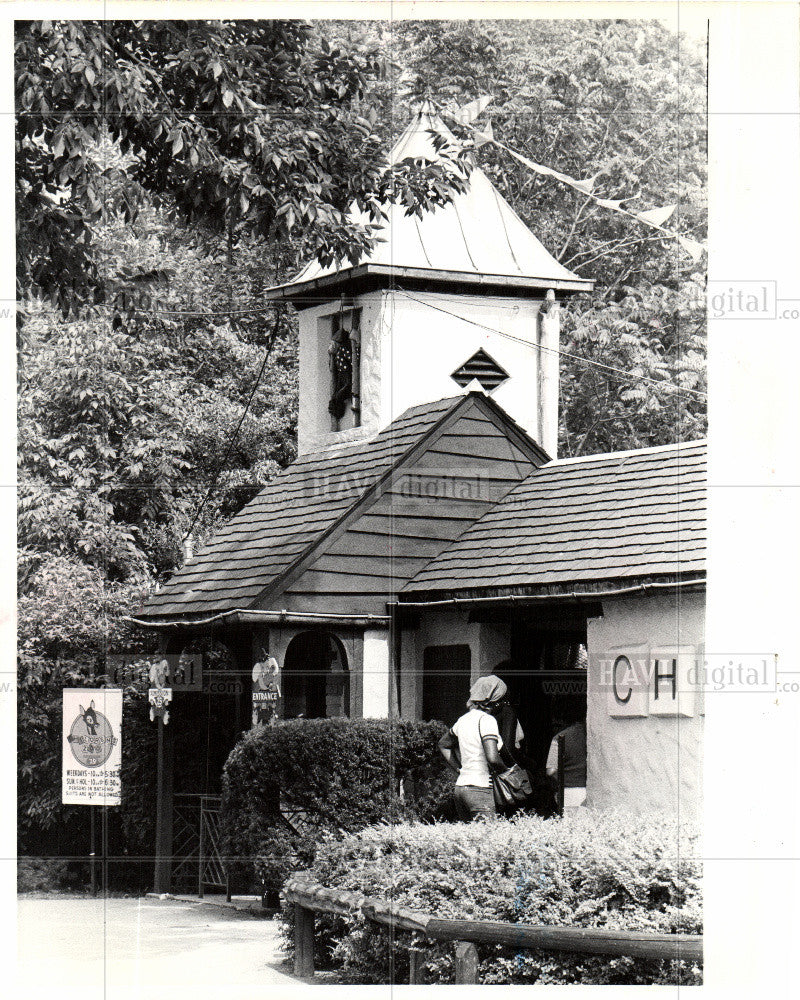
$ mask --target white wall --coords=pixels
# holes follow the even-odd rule
[[[391,681],[390,638],[388,630],[365,630],[363,640],[363,699],[362,718],[387,718],[390,713],[390,687]]]
[[[327,408],[330,389],[328,361],[329,321],[340,307],[336,301],[300,312],[299,357],[300,370],[299,449],[300,454],[370,437],[410,407],[460,394],[463,390],[450,376],[481,347],[511,376],[491,394],[494,400],[554,457],[558,422],[558,355],[550,352],[543,355],[547,397],[539,407],[539,342],[549,347],[558,346],[558,308],[553,308],[539,328],[540,301],[489,296],[414,292],[413,300],[401,292],[377,291],[356,298],[352,304],[361,308],[361,427],[333,433]],[[517,339],[492,332],[494,328]]]
[[[690,659],[703,658],[705,595],[694,593],[677,597],[672,594],[603,601],[604,616],[588,622],[589,675],[588,680],[587,743],[588,770],[586,803],[597,808],[619,807],[636,811],[656,809],[691,818],[700,817],[702,794],[702,746],[703,740],[702,693],[684,671]],[[659,684],[660,699],[655,699],[651,664],[654,657],[681,654],[676,699],[672,700],[669,682]],[[633,679],[618,669],[615,696],[610,667],[621,654],[627,655],[638,677]]]
[[[480,676],[489,674],[499,662],[508,658],[510,649],[510,631],[508,626],[496,626],[469,622],[467,611],[427,611],[421,614],[419,629],[403,631],[401,652],[401,705],[403,718],[420,718],[422,709],[423,664],[425,648],[429,646],[450,645],[468,645],[470,649],[470,677],[468,683],[465,677],[464,703],[468,696],[468,687]]]

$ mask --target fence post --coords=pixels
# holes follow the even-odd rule
[[[424,956],[424,952],[416,948],[410,948],[408,953],[409,959],[409,985],[417,985],[422,983],[422,969]]]
[[[199,828],[198,867],[198,898],[204,898],[204,834],[205,830],[204,799],[201,797],[199,809]]]
[[[314,973],[314,911],[301,906],[299,903],[295,903],[294,908],[295,925],[294,930],[295,954],[294,967],[296,976],[307,978],[313,977]]]
[[[472,942],[457,941],[455,948],[455,984],[476,984],[478,980],[478,957],[476,945]]]

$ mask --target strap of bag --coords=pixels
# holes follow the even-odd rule
[[[481,740],[481,744],[485,757],[486,755],[485,748],[483,745],[483,738],[481,730],[481,719],[479,716],[478,724],[479,736]],[[491,734],[491,737],[494,738],[494,734]],[[488,764],[488,757],[487,762]],[[491,769],[490,772],[491,774]]]

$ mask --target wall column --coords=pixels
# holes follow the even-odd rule
[[[538,418],[539,442],[551,458],[557,458],[559,409],[559,370],[560,310],[554,292],[551,288],[547,292],[539,314],[538,403]]]
[[[390,689],[392,681],[392,671],[390,634],[388,630],[365,630],[363,641],[363,698],[362,717],[367,718],[387,718],[390,713]]]

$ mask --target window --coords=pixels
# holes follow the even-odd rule
[[[332,430],[337,431],[360,426],[360,309],[342,310],[332,317],[330,341],[328,351],[331,380],[328,410],[331,416]]]

